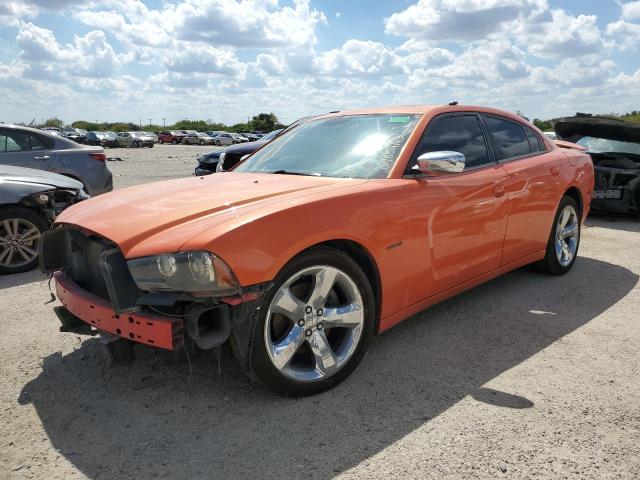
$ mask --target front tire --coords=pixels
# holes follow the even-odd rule
[[[576,260],[579,246],[581,231],[581,215],[580,210],[575,200],[568,196],[564,196],[561,200],[555,217],[546,250],[545,258],[538,265],[543,272],[552,275],[564,275],[571,269]]]
[[[341,382],[356,368],[371,343],[375,326],[375,300],[371,286],[362,270],[354,260],[343,252],[332,248],[320,247],[307,251],[291,260],[279,273],[274,280],[273,285],[264,295],[261,301],[258,319],[253,328],[250,356],[250,368],[255,377],[265,385],[280,393],[295,396],[304,396],[318,393],[331,388]]]
[[[31,270],[37,265],[39,244],[42,233],[48,229],[48,224],[44,219],[34,212],[26,208],[20,207],[7,207],[0,210],[0,274],[7,274],[23,272]]]

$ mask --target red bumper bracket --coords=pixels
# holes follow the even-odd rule
[[[169,350],[175,350],[183,344],[183,319],[137,312],[118,315],[107,301],[84,290],[61,272],[54,272],[57,297],[66,309],[86,323],[97,329],[137,342]]]

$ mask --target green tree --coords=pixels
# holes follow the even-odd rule
[[[249,123],[250,129],[256,131],[264,131],[269,132],[277,128],[280,124],[280,123],[277,117],[274,113],[261,113],[253,117]]]
[[[60,119],[56,117],[51,117],[53,118],[49,118],[44,122],[43,127],[53,127],[62,128],[64,124],[64,122]]]
[[[537,118],[533,120],[533,124],[538,128],[543,131],[549,131],[553,129],[552,125],[550,121],[544,121]]]

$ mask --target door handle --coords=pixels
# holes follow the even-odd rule
[[[560,167],[554,166],[555,167],[551,167],[550,171],[553,176],[557,176],[560,172]]]
[[[44,156],[34,156],[34,159],[39,160],[47,160],[51,157],[47,155],[42,155]]]

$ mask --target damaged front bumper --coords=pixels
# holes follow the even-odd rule
[[[56,313],[62,323],[61,331],[69,331],[81,334],[92,334],[92,329],[87,326],[133,341],[169,350],[176,350],[184,344],[184,319],[139,312],[132,312],[121,315],[117,314],[108,302],[82,289],[70,279],[61,272],[55,272],[54,277],[57,296],[64,307],[57,307]]]
[[[175,352],[186,345],[194,345],[203,350],[211,350],[228,341],[241,364],[247,366],[250,339],[262,294],[269,284],[241,287],[234,295],[223,297],[194,297],[186,293],[149,293],[138,288],[132,278],[123,255],[114,243],[96,234],[66,225],[44,234],[40,247],[41,251],[40,264],[42,271],[53,275],[57,296],[62,305],[54,309],[62,324],[60,331],[91,335],[99,333],[105,338],[132,346],[138,343]]]

